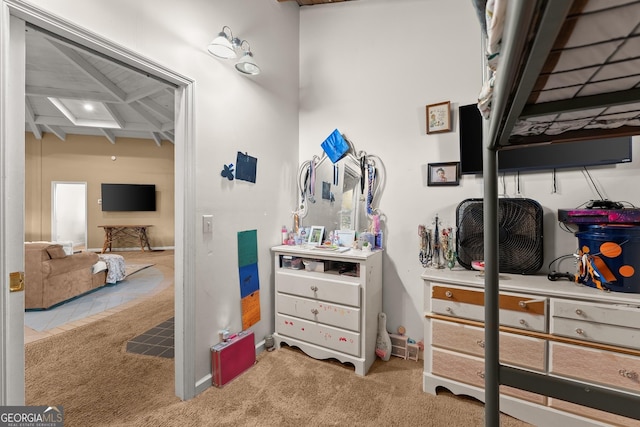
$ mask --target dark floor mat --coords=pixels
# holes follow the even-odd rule
[[[126,351],[130,353],[172,358],[174,357],[174,317],[152,328],[140,335],[127,342]]]

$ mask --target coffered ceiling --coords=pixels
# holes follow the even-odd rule
[[[26,118],[25,129],[38,139],[42,138],[43,133],[49,132],[64,140],[68,134],[94,135],[103,136],[114,145],[119,138],[132,138],[153,139],[158,146],[164,141],[174,142],[174,87],[167,83],[80,47],[33,27],[26,27]]]

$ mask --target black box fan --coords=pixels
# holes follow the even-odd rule
[[[543,262],[543,210],[539,203],[533,200],[524,198],[504,198],[498,199],[499,259],[499,273],[533,274],[541,269]],[[484,246],[483,199],[466,199],[459,204],[456,210],[456,218],[457,234],[456,243],[457,257],[459,264],[468,269],[472,269],[471,264],[473,260],[484,260]]]

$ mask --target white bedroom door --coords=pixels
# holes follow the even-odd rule
[[[53,241],[60,242],[65,242],[69,241],[73,242],[73,249],[87,250],[87,182],[66,182],[54,181],[52,184],[52,231],[51,236]]]

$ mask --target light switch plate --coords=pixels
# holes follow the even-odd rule
[[[213,231],[213,215],[203,215],[202,217],[202,221],[203,233],[212,233]]]

